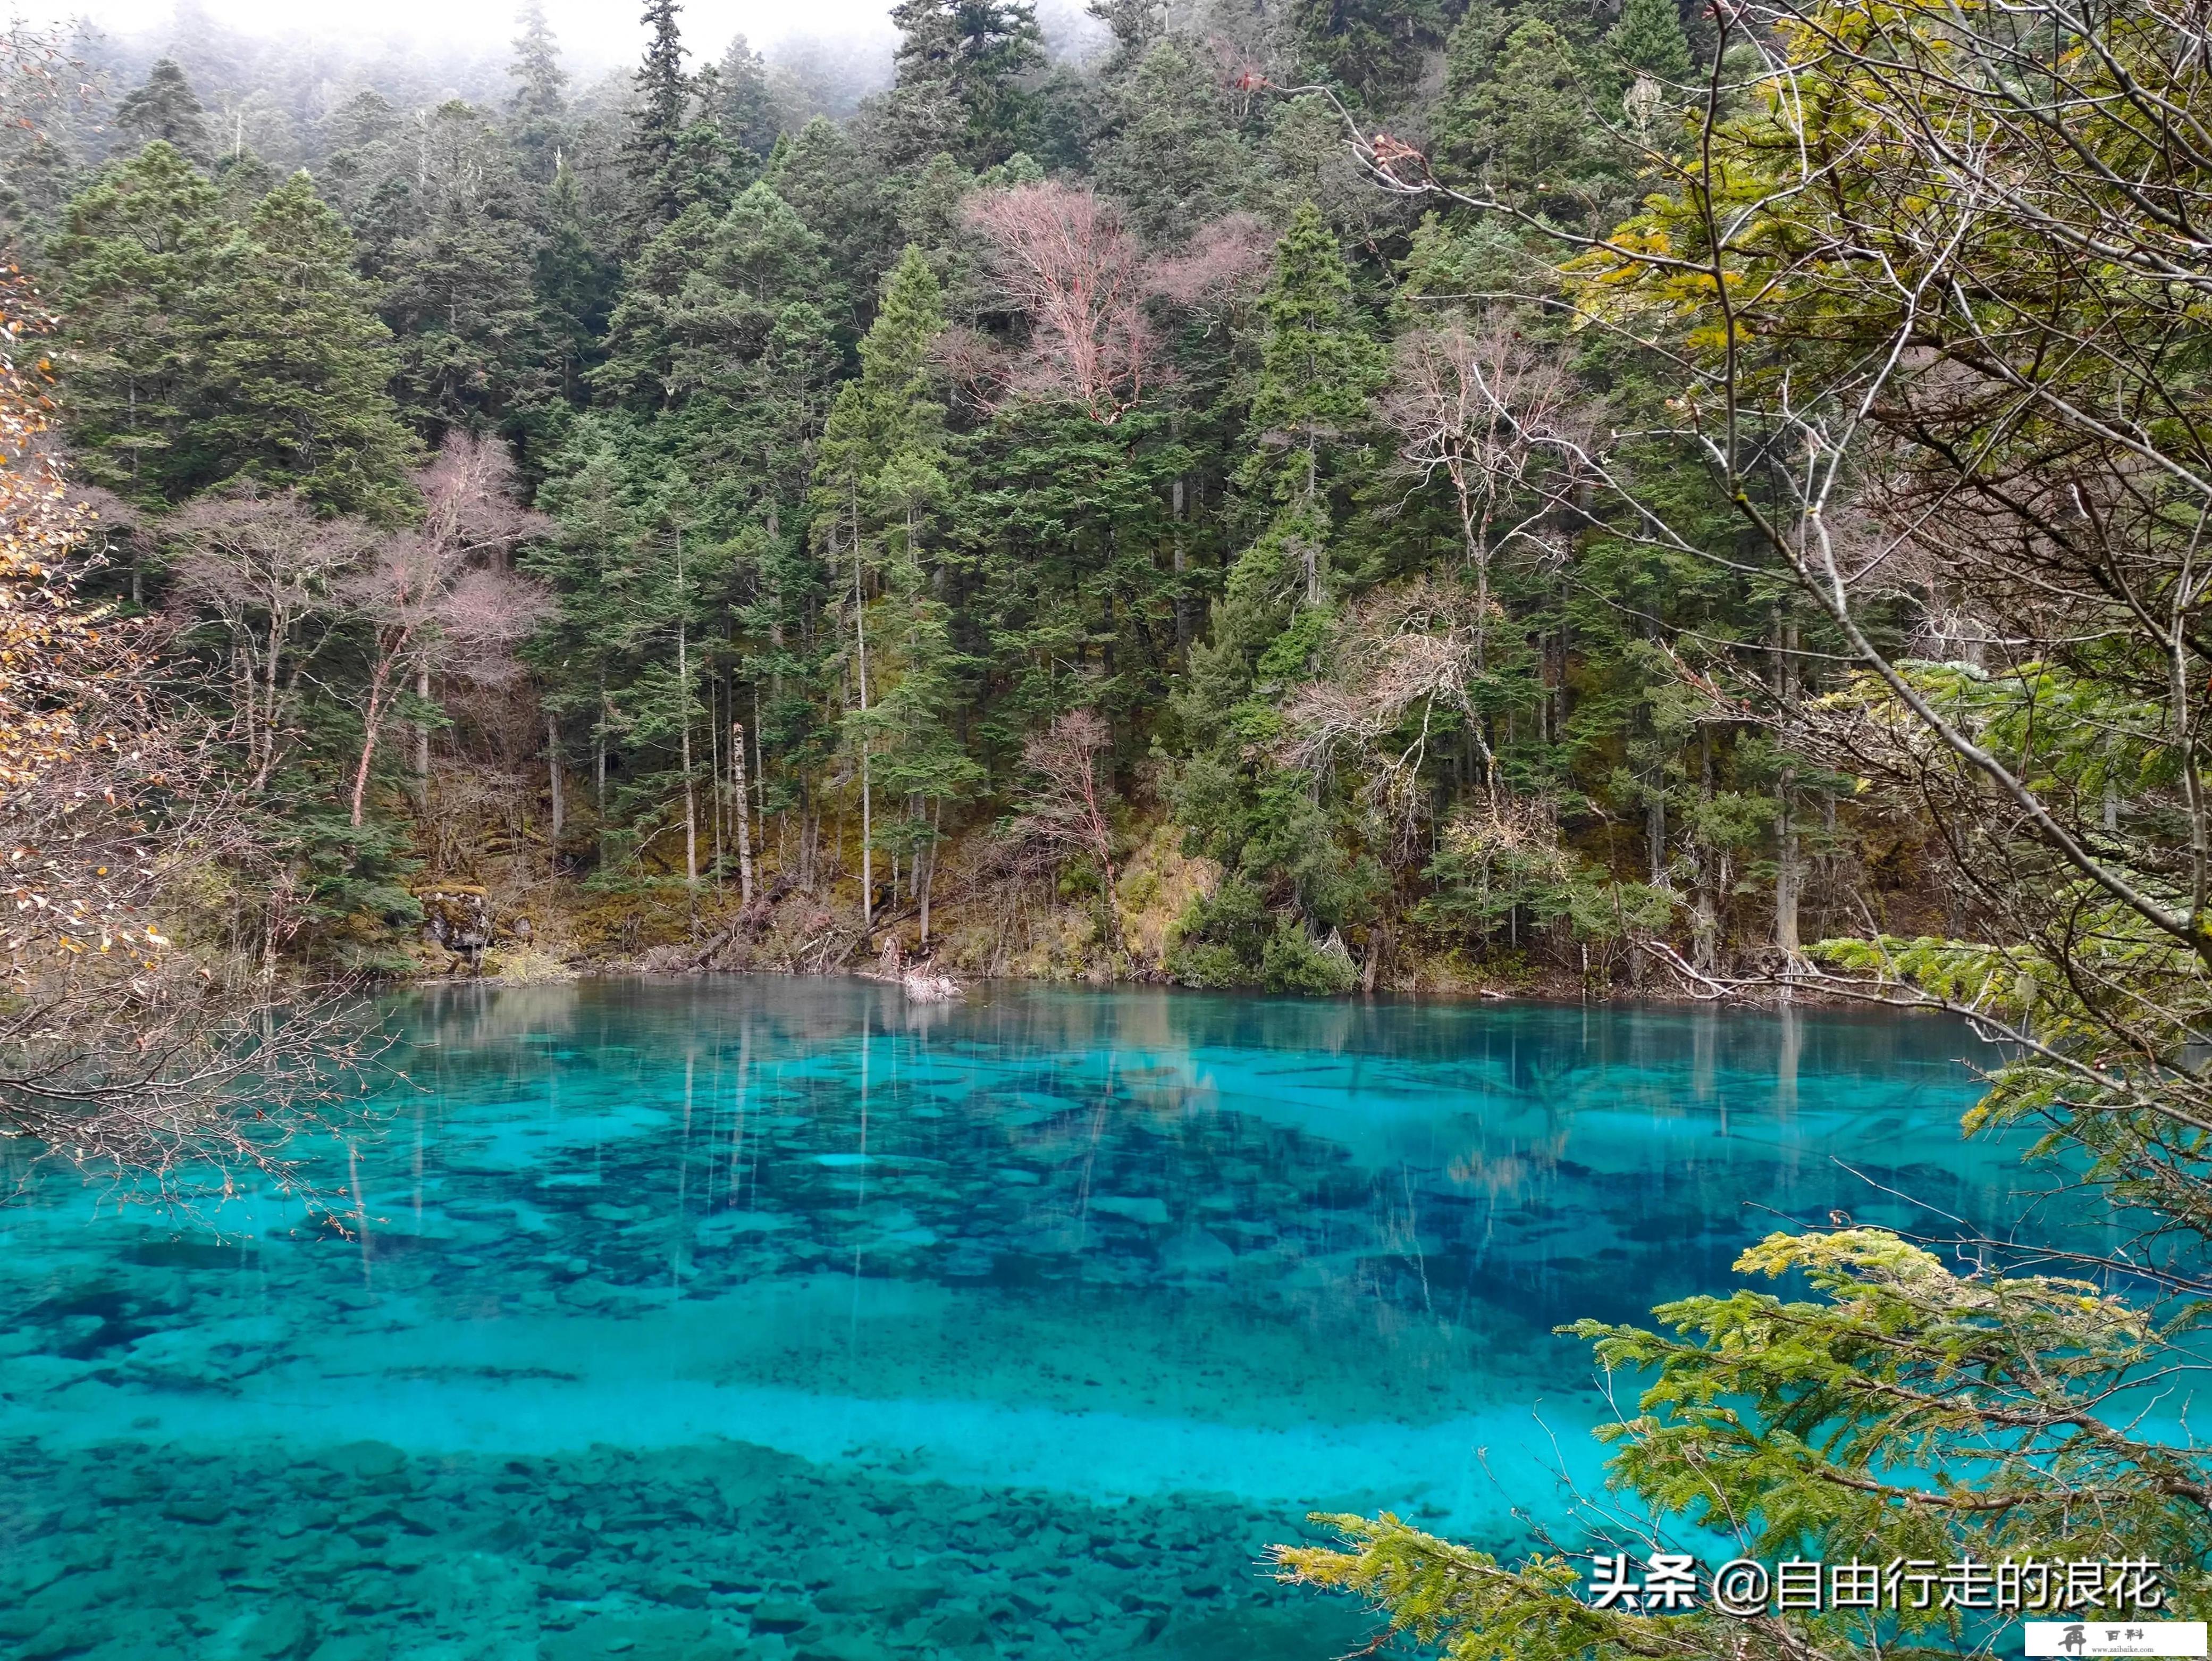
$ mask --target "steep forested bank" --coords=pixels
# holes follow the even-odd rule
[[[1608,228],[1649,184],[1638,143],[1678,117],[1697,19],[1639,0],[1616,17],[1581,5],[1097,10],[1114,40],[1089,62],[1050,61],[1023,4],[901,5],[896,84],[842,123],[811,118],[746,46],[686,41],[672,4],[648,9],[648,48],[619,106],[575,106],[543,18],[526,15],[503,99],[399,108],[374,87],[328,92],[317,125],[285,140],[317,165],[280,179],[164,59],[98,115],[57,101],[38,141],[15,140],[21,258],[60,324],[58,397],[76,477],[99,488],[106,594],[162,622],[167,661],[223,740],[280,881],[230,884],[198,927],[240,952],[387,971],[447,958],[413,948],[432,885],[483,886],[536,937],[509,958],[828,966],[871,958],[889,936],[981,971],[1148,977],[1305,991],[1486,983],[1642,984],[1659,942],[1707,975],[1795,961],[1805,940],[1929,912],[1914,829],[1854,803],[1847,782],[1776,738],[1771,713],[1825,690],[1833,643],[1771,561],[1725,569],[1607,532],[1556,435],[1635,422],[1668,396],[1667,353],[1572,324],[1546,234],[1377,192],[1343,140],[1336,98],[1570,226]],[[1670,498],[1724,545],[1726,504],[1694,458],[1654,459]]]

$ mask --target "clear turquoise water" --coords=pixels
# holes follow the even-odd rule
[[[1272,1585],[1255,1561],[1313,1509],[1393,1508],[1481,1545],[1525,1550],[1532,1520],[1572,1531],[1560,1479],[1595,1485],[1601,1400],[1584,1352],[1549,1329],[1579,1314],[1634,1319],[1661,1298],[1728,1283],[1729,1260],[1772,1226],[1846,1207],[1862,1220],[1933,1227],[2016,1211],[2014,1152],[1958,1141],[1977,1045],[1937,1022],[1647,1008],[1334,1003],[1000,987],[927,1010],[866,983],[731,978],[448,991],[404,1007],[409,1075],[325,1173],[359,1186],[366,1226],[348,1239],[269,1196],[246,1196],[216,1216],[223,1241],[52,1179],[0,1216],[0,1652],[24,1657],[756,1657],[808,1661],[1104,1656],[1321,1661],[1370,1630],[1358,1612]]]

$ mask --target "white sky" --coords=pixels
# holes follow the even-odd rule
[[[514,34],[518,0],[387,0],[331,4],[331,0],[201,0],[207,12],[222,24],[264,39],[293,35],[376,40],[409,39],[422,44],[448,44],[466,50],[505,45]],[[718,57],[732,35],[742,30],[757,48],[792,37],[861,38],[889,34],[888,0],[684,0],[680,21],[694,56]],[[633,59],[645,39],[635,0],[541,0],[572,69],[584,70]],[[116,36],[164,30],[173,13],[173,0],[79,0],[70,10]],[[33,14],[49,8],[33,3],[21,9]]]

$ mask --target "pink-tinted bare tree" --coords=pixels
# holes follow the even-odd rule
[[[1032,779],[1021,797],[1019,810],[1003,824],[999,836],[1018,865],[1046,868],[1073,855],[1087,855],[1097,863],[1103,880],[1103,909],[1110,945],[1118,951],[1123,944],[1116,901],[1110,819],[1111,780],[1100,768],[1100,758],[1111,742],[1108,721],[1091,710],[1076,710],[1060,715],[1043,732],[1032,734],[1024,744],[1024,762]]]
[[[336,616],[334,588],[373,549],[376,534],[359,520],[320,520],[299,491],[271,493],[250,484],[195,501],[167,520],[161,531],[175,559],[172,599],[191,620],[211,619],[227,632],[234,706],[246,747],[251,790],[261,790],[280,763],[294,732],[284,709],[301,669],[317,650],[317,631],[327,631]]]
[[[1276,236],[1255,215],[1238,210],[1201,228],[1179,252],[1154,259],[1148,272],[1150,291],[1181,308],[1199,310],[1250,298],[1261,289],[1270,268]]]
[[[988,262],[1007,295],[1029,317],[1031,332],[1027,350],[1015,358],[1006,382],[1006,396],[1068,399],[1082,406],[1092,420],[1111,423],[1137,402],[1158,370],[1158,344],[1143,305],[1150,284],[1145,252],[1112,205],[1085,189],[1048,181],[986,195],[969,208],[968,222],[986,239]]]
[[[386,540],[370,562],[341,585],[346,598],[374,631],[373,660],[363,717],[363,742],[351,792],[351,822],[361,824],[375,747],[400,687],[411,670],[417,697],[428,702],[432,673],[443,670],[476,679],[511,672],[512,648],[542,615],[546,600],[538,586],[512,571],[507,561],[514,546],[550,529],[548,520],[517,504],[512,494],[512,464],[502,445],[456,432],[415,480],[427,509],[422,526]],[[416,768],[418,782],[428,776],[428,729],[417,727]]]

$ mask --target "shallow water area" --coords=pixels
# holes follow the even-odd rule
[[[1258,1559],[1313,1511],[1389,1508],[1486,1548],[1527,1550],[1533,1518],[1571,1534],[1564,1479],[1595,1488],[1603,1452],[1585,1433],[1606,1412],[1583,1348],[1550,1331],[1576,1316],[1636,1319],[1662,1298],[1727,1285],[1734,1256],[1787,1218],[1945,1227],[2013,1214],[2017,1150],[1958,1140],[1978,1046],[1955,1025],[1797,1012],[1310,1001],[991,986],[952,1007],[917,1007],[869,983],[728,977],[432,991],[400,1004],[406,1072],[322,1173],[359,1196],[359,1226],[337,1232],[264,1195],[216,1215],[222,1241],[50,1177],[0,1219],[0,1653],[26,1657],[755,1657],[805,1661],[1121,1656],[1321,1661],[1372,1631],[1358,1610],[1273,1585]]]

